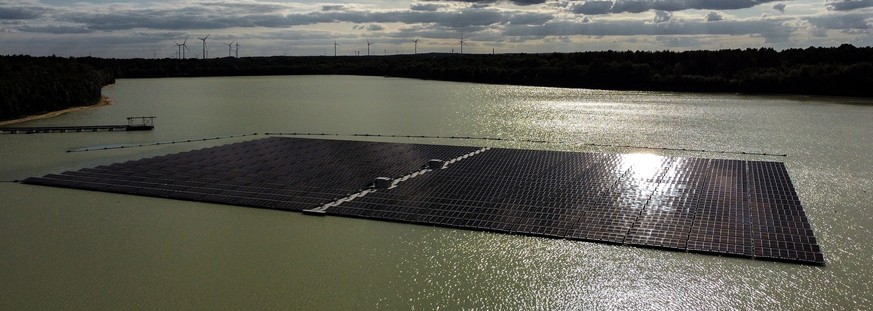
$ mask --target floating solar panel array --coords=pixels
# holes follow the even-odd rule
[[[26,183],[206,202],[297,211],[330,202],[366,187],[373,181],[373,176],[400,176],[420,168],[428,159],[455,157],[479,149],[472,147],[464,147],[285,138],[276,137],[121,163],[27,179]]]
[[[638,154],[604,154],[427,145],[273,137],[212,148],[27,179],[25,183],[296,211],[318,209],[326,214],[550,237],[777,260],[811,264],[824,264],[823,257],[783,163],[674,157]],[[372,188],[375,177],[389,177],[402,181],[389,188]],[[425,169],[429,159],[455,159],[442,169]]]

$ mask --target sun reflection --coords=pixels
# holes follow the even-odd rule
[[[667,158],[666,157],[648,153],[632,153],[621,155],[620,164],[623,171],[629,171],[626,179],[648,179],[656,177],[655,175],[660,171],[664,165]]]

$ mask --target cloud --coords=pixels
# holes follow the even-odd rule
[[[79,34],[90,33],[93,31],[81,26],[60,26],[54,25],[38,26],[34,26],[24,25],[26,26],[19,27],[18,30],[24,32],[40,33],[57,34]]]
[[[569,5],[575,13],[589,14],[626,13],[624,12],[637,13],[653,10],[669,11],[673,12],[690,9],[707,10],[725,10],[749,8],[763,3],[772,2],[778,0],[591,0],[572,0]],[[459,2],[481,4],[492,4],[506,2],[522,6],[542,4],[547,3],[547,0],[444,0],[451,2]],[[431,0],[434,1],[445,1],[443,0]],[[870,1],[868,0],[858,0],[861,1]]]
[[[225,13],[239,14],[268,13],[272,13],[276,11],[288,9],[288,7],[283,5],[267,3],[243,3],[221,2],[203,2],[198,4],[198,6],[202,6],[206,8],[213,8],[217,11]]]
[[[698,38],[689,36],[658,36],[654,39],[658,42],[666,46],[676,48],[691,48],[698,47],[702,44]]]
[[[664,11],[655,11],[655,14],[653,18],[653,22],[656,23],[662,23],[671,21],[672,17],[672,13]]]
[[[238,27],[256,27],[279,28],[326,23],[348,22],[361,24],[380,23],[427,24],[458,29],[470,27],[508,24],[533,25],[540,25],[554,18],[551,14],[534,12],[468,8],[452,11],[373,10],[350,9],[346,7],[332,6],[322,6],[322,11],[290,14],[228,14],[222,11],[206,10],[201,7],[191,7],[156,9],[135,9],[115,11],[107,13],[79,12],[62,14],[58,18],[63,22],[80,24],[90,29],[107,31],[143,28],[173,30],[204,29],[220,29]]]
[[[431,12],[440,10],[441,9],[446,8],[447,6],[443,4],[431,3],[412,3],[410,6],[410,10],[415,11],[427,11]]]
[[[827,4],[826,6],[828,10],[839,11],[848,11],[862,8],[873,7],[873,0],[827,0]]]
[[[441,1],[450,2],[456,2],[471,3],[475,5],[490,5],[500,3],[510,3],[521,6],[525,6],[543,4],[547,2],[547,0],[424,0],[427,1],[443,2]]]
[[[773,9],[778,11],[784,14],[786,5],[784,3],[780,2],[781,3],[777,3],[772,6]]]
[[[612,1],[577,1],[572,3],[568,7],[569,11],[577,14],[596,15],[608,14],[611,13],[612,5]]]
[[[772,19],[751,19],[747,20],[725,20],[715,23],[703,21],[688,21],[680,23],[663,23],[657,24],[639,20],[626,20],[596,21],[588,23],[580,23],[565,21],[554,21],[541,26],[510,26],[505,30],[504,35],[530,37],[584,35],[595,37],[608,36],[679,36],[690,35],[740,36],[744,35],[763,38],[766,43],[787,42],[794,28],[787,26],[782,20]]]
[[[633,13],[639,13],[652,10],[673,12],[692,9],[701,10],[730,10],[750,8],[760,4],[776,1],[777,0],[614,0],[610,1],[606,0],[597,0],[591,1],[585,0],[583,1],[572,1],[565,7],[570,11],[577,14],[597,15],[606,14]],[[865,1],[873,1],[873,0],[862,0]]]
[[[343,5],[323,5],[321,10],[324,11],[340,11],[345,9],[345,6]]]
[[[42,17],[49,9],[38,7],[33,6],[13,7],[8,7],[4,4],[0,4],[0,20],[23,20],[36,19]]]
[[[410,46],[411,38],[423,38],[418,47],[428,46],[433,51],[457,43],[462,32],[471,41],[471,49],[485,41],[524,51],[552,51],[556,46],[589,36],[599,43],[592,45],[585,45],[585,49],[617,48],[646,49],[754,46],[765,43],[788,47],[848,42],[857,45],[869,42],[873,31],[873,17],[870,10],[872,0],[806,0],[792,5],[792,15],[784,14],[786,0],[440,0],[337,2],[236,0],[137,1],[121,0],[86,0],[66,5],[49,6],[43,3],[58,3],[62,0],[0,0],[0,33],[4,34],[4,53],[66,53],[68,45],[117,43],[106,50],[119,55],[143,57],[137,52],[156,48],[177,51],[171,41],[190,34],[194,37],[212,33],[217,41],[243,40],[249,55],[270,55],[291,47],[299,54],[332,52],[333,40],[345,41],[360,40],[363,35],[384,45]],[[557,50],[568,51],[578,47],[567,45]],[[730,14],[733,9],[746,9],[734,15]]]
[[[719,12],[713,11],[711,11],[707,13],[704,18],[707,22],[711,22],[720,21],[724,20],[724,18]]]
[[[850,13],[848,14],[831,14],[809,17],[804,20],[808,21],[813,26],[824,29],[837,30],[865,30],[873,28],[873,18],[869,14],[855,13]]]

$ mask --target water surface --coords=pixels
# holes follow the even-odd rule
[[[869,309],[873,295],[873,246],[868,242],[873,226],[873,169],[869,137],[873,137],[873,107],[830,98],[628,92],[489,85],[347,76],[260,77],[122,80],[103,90],[116,104],[24,124],[20,126],[83,125],[123,123],[128,116],[157,115],[155,131],[16,135],[0,135],[0,180],[6,181],[225,144],[258,136],[85,152],[65,151],[100,146],[135,145],[270,132],[305,132],[341,134],[330,138],[618,153],[638,153],[785,162],[829,264],[820,267],[617,246],[334,217],[314,217],[293,213],[7,183],[0,183],[0,309],[341,309],[448,309],[471,308],[508,309]],[[347,136],[358,134],[494,137],[504,141]],[[788,157],[749,155],[741,152],[784,154]],[[671,150],[609,146],[667,147]],[[677,150],[683,148],[709,150],[703,153]]]

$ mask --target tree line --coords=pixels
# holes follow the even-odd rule
[[[873,58],[873,47],[858,48],[847,44],[839,47],[775,50],[770,48],[675,52],[615,51],[537,54],[428,54],[381,56],[339,56],[225,58],[201,60],[178,60],[174,59],[152,60],[96,60],[95,66],[111,71],[120,78],[263,75],[346,74],[401,77],[466,82],[604,89],[748,93],[753,94],[788,94],[873,97]]]
[[[98,69],[82,59],[68,59],[53,57],[7,56],[0,58],[0,120],[8,120],[25,116],[60,110],[76,106],[81,106],[95,104],[101,99],[101,91],[103,86],[114,83],[113,75],[106,70]]]
[[[379,56],[287,56],[203,59],[127,59],[0,57],[0,67],[6,75],[0,80],[4,107],[0,108],[0,115],[4,118],[29,110],[36,112],[55,109],[68,104],[70,98],[87,99],[80,105],[99,99],[99,86],[110,83],[116,78],[137,78],[325,74],[386,76],[463,82],[604,89],[697,92],[721,92],[755,94],[783,94],[873,97],[873,47],[856,47],[847,44],[837,47],[776,50],[770,48],[675,52],[667,51],[614,51],[536,54],[426,54]],[[20,75],[28,78],[17,82],[7,81],[11,77]]]

